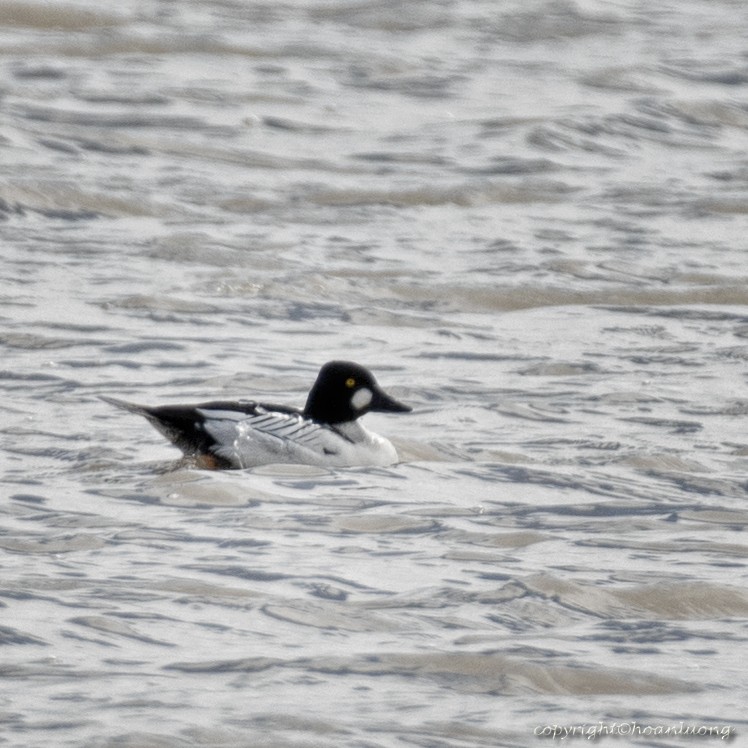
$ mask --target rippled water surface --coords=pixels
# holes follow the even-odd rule
[[[0,4],[0,383],[4,415],[0,424],[0,746],[271,746],[518,746],[558,744],[542,726],[628,724],[617,745],[691,745],[697,740],[654,732],[679,726],[728,728],[745,741],[748,619],[746,559],[748,294],[747,7],[743,0],[636,2],[305,0],[270,3],[233,0],[41,3],[12,0]],[[289,466],[213,473],[178,464],[178,454],[146,422],[102,403],[102,393],[151,404],[243,396],[301,405],[321,363],[341,356],[369,365],[387,390],[415,408],[409,416],[368,415],[365,422],[394,441],[404,462],[391,468],[328,470]],[[698,744],[724,744],[722,732]]]

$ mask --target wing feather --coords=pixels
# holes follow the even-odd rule
[[[216,442],[211,451],[241,467],[276,462],[300,462],[310,464],[321,463],[328,455],[336,453],[335,445],[336,435],[329,427],[307,419],[297,412],[286,412],[268,411],[258,405],[252,412],[206,407],[200,409],[200,414],[204,421],[204,427]]]

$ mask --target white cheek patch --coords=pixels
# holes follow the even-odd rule
[[[364,387],[354,393],[351,399],[351,405],[356,410],[363,410],[370,404],[373,398],[373,394],[371,390]]]

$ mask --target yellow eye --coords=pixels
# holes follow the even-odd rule
[[[345,385],[348,388],[353,388],[356,384],[356,380],[351,377],[346,380]]]

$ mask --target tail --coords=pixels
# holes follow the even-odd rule
[[[120,409],[143,416],[147,418],[152,416],[151,409],[145,406],[121,400],[116,398],[103,395],[97,396],[103,401]]]
[[[189,406],[162,406],[150,407],[132,403],[108,396],[98,395],[101,400],[120,409],[145,417],[152,426],[188,456],[193,456],[203,460],[203,466],[214,468],[221,467],[232,467],[232,463],[213,453],[214,440],[202,427],[203,418],[197,414],[195,407]]]
[[[146,418],[153,427],[175,444],[184,450],[188,450],[189,444],[182,439],[182,435],[180,430],[175,428],[167,421],[159,417],[157,412],[158,409],[122,400],[110,396],[98,395],[99,399],[117,408]]]

